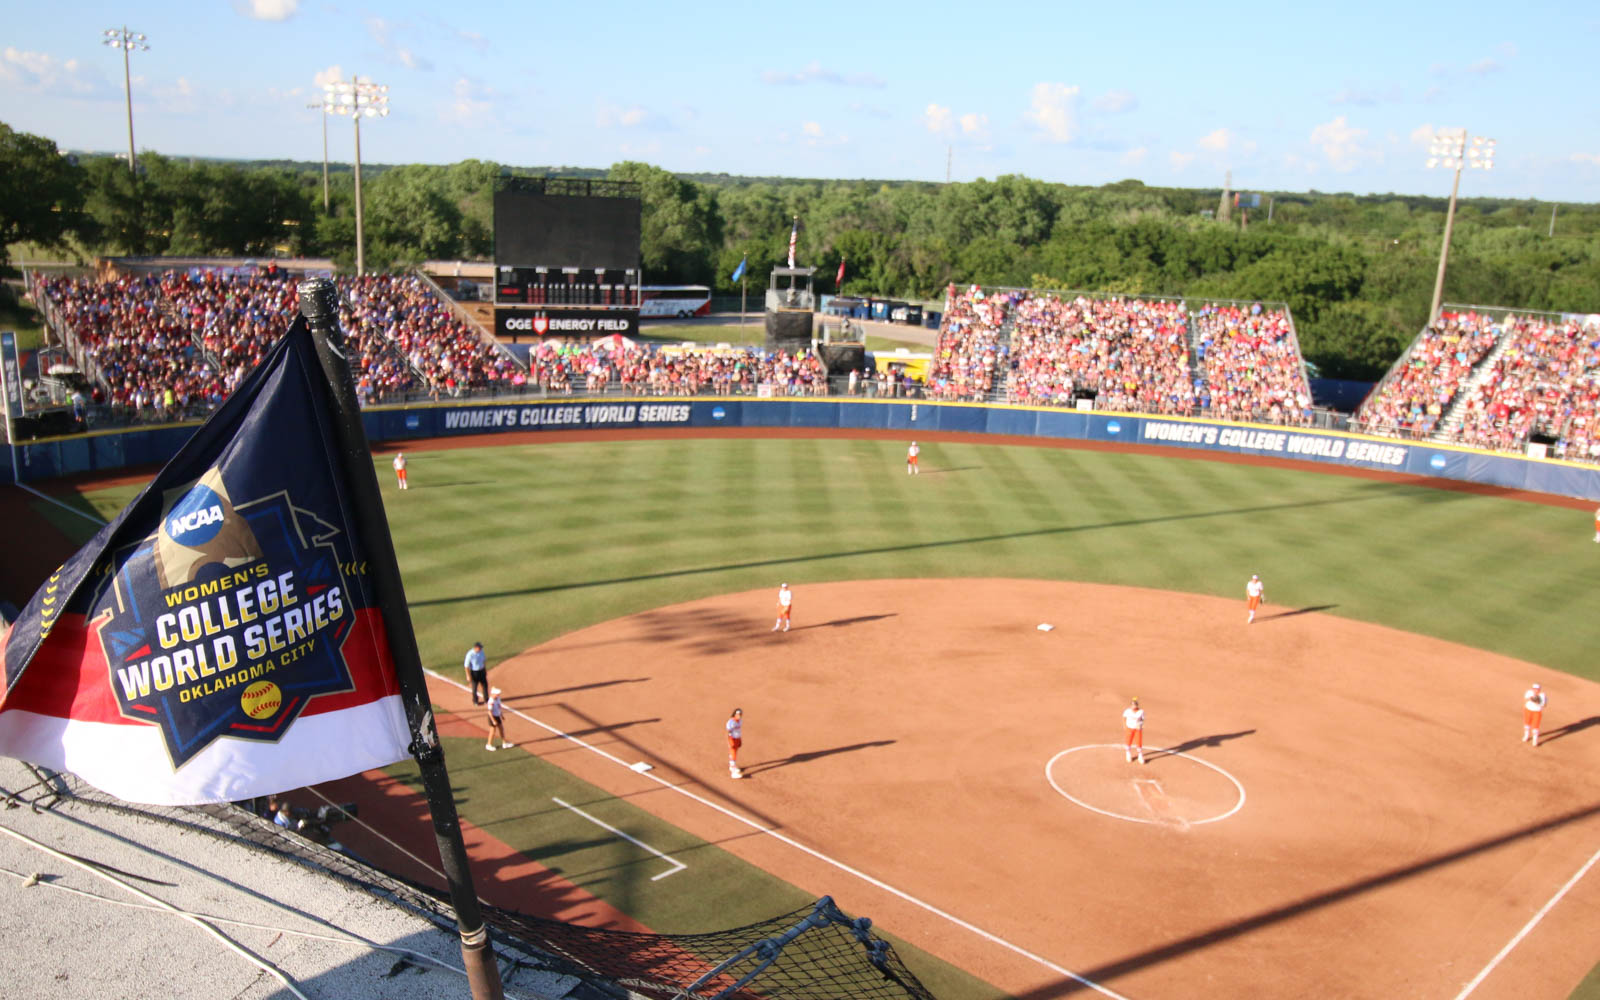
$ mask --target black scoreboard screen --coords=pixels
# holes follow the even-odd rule
[[[495,258],[497,268],[579,268],[589,270],[626,270],[637,272],[640,260],[641,224],[641,203],[640,198],[533,193],[517,190],[503,190],[494,196]]]

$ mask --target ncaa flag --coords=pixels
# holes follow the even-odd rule
[[[798,227],[798,216],[795,216],[790,235],[788,245],[787,266],[791,268],[795,268]]]
[[[349,485],[336,456],[329,388],[303,317],[137,498],[47,580],[0,639],[5,688],[0,698],[0,753],[75,774],[127,801],[173,805],[237,800],[334,779],[406,758],[410,736],[385,628],[367,572],[367,550],[351,512]]]
[[[746,273],[747,263],[747,255],[742,257],[740,262],[731,276],[731,281],[736,282],[740,281]]]

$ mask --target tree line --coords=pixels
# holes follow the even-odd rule
[[[678,175],[645,163],[623,162],[604,170],[522,168],[471,159],[450,165],[363,166],[364,243],[368,267],[397,268],[429,259],[493,259],[492,195],[514,175],[586,176],[638,182],[642,193],[642,265],[646,282],[707,284],[720,294],[738,293],[731,276],[741,259],[748,259],[747,281],[758,289],[785,256],[793,217],[801,218],[798,257],[816,268],[822,292],[938,299],[949,282],[1136,294],[1285,301],[1293,310],[1305,355],[1328,377],[1375,379],[1397,358],[1427,318],[1444,224],[1446,199],[1415,196],[1266,192],[1258,209],[1221,211],[1220,190],[1156,188],[1131,179],[1095,188],[1048,183],[1021,176],[953,183]],[[52,141],[0,125],[0,234],[5,242],[89,258],[106,255],[312,256],[352,265],[355,239],[353,173],[348,165],[332,165],[325,211],[322,163],[207,161],[141,153],[136,174],[113,156],[64,157]],[[1600,204],[1559,205],[1553,206],[1529,200],[1473,198],[1458,203],[1444,300],[1563,312],[1600,312]],[[846,265],[842,290],[831,287],[841,259]]]

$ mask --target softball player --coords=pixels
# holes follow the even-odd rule
[[[728,745],[728,758],[730,778],[738,779],[744,777],[737,763],[737,756],[742,744],[742,709],[735,707],[725,725]]]
[[[1134,697],[1129,707],[1122,711],[1125,725],[1125,760],[1131,763],[1137,750],[1138,761],[1142,764],[1146,763],[1143,751],[1143,731],[1145,720],[1145,712],[1140,706],[1139,698]]]
[[[1258,575],[1252,575],[1246,586],[1248,618],[1247,624],[1253,623],[1256,617],[1256,612],[1263,601],[1264,593],[1264,585]]]
[[[1533,747],[1537,747],[1538,743],[1543,712],[1548,700],[1539,683],[1533,683],[1529,689],[1524,692],[1524,730],[1522,741],[1531,743]]]

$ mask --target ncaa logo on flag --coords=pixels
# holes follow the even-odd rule
[[[197,485],[169,511],[165,521],[165,533],[173,542],[190,547],[200,547],[215,538],[225,520],[222,499],[206,485]]]

